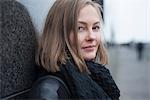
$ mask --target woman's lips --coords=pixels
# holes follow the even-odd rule
[[[95,46],[86,46],[81,48],[83,49],[83,50],[87,52],[90,52],[95,50]]]

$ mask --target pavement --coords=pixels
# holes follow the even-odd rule
[[[148,59],[145,57],[144,56],[142,60],[138,60],[137,57],[136,52],[134,48],[125,47],[115,46],[116,47],[111,47],[108,49],[110,61],[110,63],[108,67],[109,68],[112,75],[121,92],[121,95],[120,100],[150,100],[150,59]],[[149,52],[150,54],[150,49]]]

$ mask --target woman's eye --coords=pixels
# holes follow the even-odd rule
[[[96,26],[92,28],[93,30],[98,31],[100,30],[100,27],[98,26]]]
[[[78,26],[78,31],[84,31],[86,29],[84,27],[80,26],[79,28]]]

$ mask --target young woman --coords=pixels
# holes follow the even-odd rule
[[[101,39],[102,33],[102,18],[101,14],[102,10],[100,6],[96,3],[95,3],[90,0],[56,0],[54,4],[49,11],[46,21],[43,33],[39,45],[37,57],[37,62],[41,67],[40,69],[41,77],[33,86],[31,95],[36,98],[51,99],[61,98],[84,99],[88,99],[111,100],[119,100],[120,92],[114,81],[111,76],[108,69],[106,69],[104,65],[106,65],[108,61],[106,52]]]

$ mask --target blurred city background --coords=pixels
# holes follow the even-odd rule
[[[150,0],[94,0],[97,1],[103,5],[104,11],[104,33],[103,33],[107,48],[110,62],[107,68],[109,68],[111,73],[119,88],[121,92],[121,95],[120,100],[150,100]],[[16,0],[26,7],[32,19],[34,26],[36,29],[37,33],[37,37],[40,37],[43,27],[45,19],[49,9],[55,0]],[[8,83],[10,83],[9,80]]]
[[[109,55],[110,61],[110,67],[109,65],[112,74],[116,81],[118,86],[119,86],[121,92],[121,96],[120,100],[150,100],[150,47],[150,1],[148,0],[104,0],[104,12],[105,26],[104,35],[106,39],[108,46]]]

